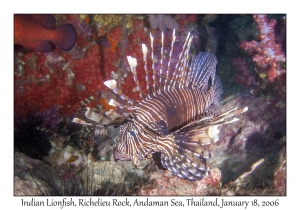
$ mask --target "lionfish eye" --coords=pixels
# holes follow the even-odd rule
[[[136,136],[135,132],[131,131],[129,131],[130,135],[135,136]]]

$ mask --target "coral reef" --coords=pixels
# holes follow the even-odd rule
[[[150,43],[148,30],[143,16],[134,17],[129,15],[124,23],[119,19],[123,16],[87,16],[71,15],[55,16],[60,24],[73,24],[77,32],[77,40],[75,45],[72,50],[68,52],[64,52],[58,49],[46,54],[33,52],[29,53],[18,52],[15,56],[15,112],[24,115],[34,109],[40,110],[44,110],[54,104],[61,107],[65,114],[67,107],[72,111],[79,102],[92,95],[98,97],[100,93],[106,94],[107,89],[103,86],[103,81],[112,78],[117,79],[122,87],[124,94],[137,98],[138,94],[132,91],[135,86],[133,79],[127,76],[130,71],[125,60],[125,54],[138,58],[138,63],[143,64],[141,46],[142,43]],[[180,35],[177,39],[179,43],[175,45],[174,52],[175,56],[181,52],[178,47],[185,41],[186,33],[191,29],[181,28],[178,32]],[[93,26],[99,24],[104,27],[111,21],[113,21],[115,26],[110,28],[105,28],[105,32],[98,34],[99,28]],[[165,45],[166,49],[170,48],[172,30],[167,30],[165,38]],[[138,65],[137,70],[140,81],[144,81],[145,76],[143,65]],[[160,41],[160,32],[156,31],[152,31],[155,41],[155,47]],[[155,49],[155,55],[159,55],[160,46]],[[198,39],[196,37],[193,42],[193,46],[197,44]],[[141,82],[141,87],[146,88],[145,82]],[[93,101],[91,106],[96,106],[97,101]],[[156,58],[156,65],[159,65],[159,58]],[[123,34],[123,30],[125,25],[125,34]],[[151,65],[149,60],[148,64],[150,69]],[[198,36],[195,30],[194,36]],[[86,17],[90,21],[85,21]],[[126,28],[127,24],[130,28]]]
[[[92,162],[89,165],[82,167],[80,171],[74,169],[71,165],[63,169],[52,168],[43,162],[34,160],[27,157],[20,153],[15,153],[15,176],[14,183],[15,181],[15,188],[14,195],[27,195],[31,196],[35,195],[61,196],[94,195],[120,195],[129,194],[129,192],[125,192],[124,178],[126,173],[117,165],[115,163],[101,162],[96,163]]]
[[[132,166],[130,171],[128,171],[125,166],[114,161],[89,161],[89,163],[76,168],[73,164],[69,164],[59,168],[50,166],[44,162],[30,158],[22,153],[16,152],[15,155],[15,164],[14,181],[15,185],[14,190],[14,195],[41,196],[41,195],[56,196],[87,196],[122,195],[132,195],[135,191],[135,186],[143,184],[145,181],[144,168],[137,169],[137,172],[132,173]]]
[[[261,15],[247,15],[116,15],[55,15],[56,25],[73,24],[77,34],[75,45],[70,51],[66,52],[58,48],[46,53],[22,50],[15,48],[14,75],[14,113],[15,121],[14,128],[15,162],[15,195],[241,195],[286,195],[286,129],[285,68],[285,20],[281,16]],[[134,170],[131,162],[115,162],[112,158],[112,151],[119,131],[114,126],[126,118],[116,119],[116,109],[112,111],[107,99],[113,97],[103,83],[107,79],[115,79],[124,93],[134,99],[140,98],[125,58],[131,56],[138,59],[137,73],[142,89],[146,88],[143,58],[141,44],[145,42],[150,50],[150,31],[154,38],[154,66],[159,68],[161,55],[161,29],[165,32],[164,43],[165,52],[171,48],[173,28],[176,28],[176,41],[173,52],[174,60],[180,53],[188,31],[194,36],[190,51],[192,55],[205,50],[216,53],[219,61],[216,72],[221,78],[224,88],[222,105],[223,111],[235,106],[248,106],[249,110],[236,124],[223,126],[219,143],[209,146],[214,156],[207,165],[211,168],[210,174],[199,181],[191,182],[172,176],[169,172],[158,169],[151,159],[142,163],[140,168]],[[72,123],[73,117],[85,116],[86,106],[101,116],[101,120],[106,123],[104,127],[91,127],[89,119],[82,126]],[[169,54],[165,54],[163,73],[166,69]],[[151,69],[151,60],[147,60],[148,69]],[[258,25],[258,30],[254,30],[253,24]],[[149,79],[153,79],[150,70]],[[85,100],[92,96],[94,100]],[[176,64],[171,61],[171,67]]]
[[[254,40],[249,42],[245,41],[240,43],[240,47],[246,51],[253,56],[253,62],[257,63],[257,66],[263,68],[259,71],[266,72],[269,82],[273,82],[277,76],[278,78],[281,74],[285,74],[285,70],[283,66],[284,62],[286,61],[285,54],[282,50],[281,44],[277,44],[276,41],[275,28],[276,20],[272,19],[269,21],[266,15],[253,15],[254,21],[258,24],[258,28],[260,32],[259,38],[260,42]]]
[[[248,65],[248,64],[245,58],[237,57],[239,58],[236,58],[232,59],[232,65],[236,67],[238,69],[238,73],[236,75],[236,82],[239,84],[243,85],[247,87],[250,87],[256,83],[256,79],[254,75],[250,73],[250,71]]]
[[[233,100],[230,100],[223,106],[225,110],[227,106],[247,104],[249,111],[241,118],[239,123],[234,126],[230,125],[225,126],[220,138],[222,140],[217,144],[211,146],[211,150],[214,151],[215,156],[212,158],[210,163],[212,167],[218,167],[222,172],[222,183],[229,183],[242,177],[249,184],[259,183],[258,185],[265,183],[276,187],[277,188],[267,192],[263,190],[254,192],[244,192],[241,194],[262,194],[267,193],[281,195],[278,190],[279,186],[272,183],[276,180],[274,174],[278,167],[285,162],[283,155],[285,154],[286,117],[285,108],[285,98],[277,99],[279,98],[270,96],[265,97],[259,93],[256,96],[244,97],[237,97]]]
[[[152,172],[149,181],[144,185],[137,189],[137,195],[146,195],[150,196],[155,195],[161,195],[159,196],[165,195],[169,196],[188,195],[219,195],[218,190],[212,187],[216,185],[220,182],[221,174],[218,168],[212,169],[209,176],[199,181],[193,181],[193,182],[182,179],[172,175],[170,172],[164,171]]]
[[[176,21],[172,16],[173,15],[148,15],[148,19],[152,28],[156,30],[157,29],[159,29],[161,31],[165,31],[167,29],[178,29],[179,26],[178,25]]]

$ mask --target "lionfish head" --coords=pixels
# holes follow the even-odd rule
[[[113,148],[113,153],[115,161],[116,160],[131,160],[131,158],[129,154],[127,153],[126,149],[126,145],[125,141],[122,141],[122,140],[116,143],[118,144]]]
[[[138,130],[134,123],[130,122],[128,122],[120,126],[120,138],[117,142],[117,144],[114,148],[113,151],[114,159],[117,160],[132,160],[135,166],[135,160],[133,160],[136,155],[137,154],[131,154],[133,150],[127,147],[130,145],[132,145],[133,142],[138,142],[137,138],[138,139],[139,138],[138,134]]]

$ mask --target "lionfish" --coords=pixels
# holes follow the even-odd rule
[[[122,99],[122,103],[116,101],[112,99],[110,103],[132,114],[119,127],[120,138],[113,150],[114,159],[132,161],[134,167],[139,166],[139,161],[160,153],[161,166],[179,177],[190,180],[197,180],[201,179],[209,172],[209,168],[206,163],[206,159],[212,156],[210,152],[206,149],[205,145],[213,143],[219,140],[218,135],[223,124],[231,123],[239,120],[233,116],[248,111],[247,107],[240,109],[236,107],[224,113],[219,113],[219,104],[221,97],[223,87],[220,78],[215,75],[216,71],[217,59],[214,54],[207,52],[201,52],[189,62],[189,51],[193,37],[190,33],[187,36],[176,64],[171,71],[171,64],[174,45],[176,38],[174,29],[166,72],[163,74],[164,44],[164,35],[162,31],[161,48],[160,71],[156,71],[154,63],[153,46],[153,37],[150,32],[151,47],[152,73],[152,84],[150,83],[147,62],[148,47],[142,43],[142,47],[147,94],[142,90],[137,75],[137,59],[127,55],[128,62],[136,84],[136,88],[139,92],[140,100],[134,100],[125,95],[118,87],[115,80],[108,80],[103,83]],[[89,119],[93,119],[92,115],[98,115],[88,108]],[[98,121],[96,117],[93,121]]]

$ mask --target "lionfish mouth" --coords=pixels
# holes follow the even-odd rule
[[[221,114],[219,104],[221,97],[223,87],[220,78],[215,75],[216,71],[217,59],[214,54],[207,52],[201,52],[189,63],[189,51],[193,37],[190,33],[187,36],[180,53],[175,55],[174,48],[176,37],[174,29],[170,50],[167,56],[164,53],[164,35],[162,31],[161,42],[160,67],[156,70],[153,48],[153,37],[150,33],[151,59],[151,70],[148,70],[147,56],[148,50],[146,44],[142,44],[143,60],[146,84],[146,90],[142,90],[137,74],[137,59],[127,55],[127,58],[140,98],[139,100],[135,100],[126,95],[117,86],[116,80],[107,80],[103,83],[122,99],[122,102],[111,100],[109,104],[118,107],[126,113],[130,113],[130,117],[127,120],[120,128],[120,135],[121,141],[119,141],[113,151],[115,160],[131,160],[134,166],[138,166],[140,160],[147,158],[154,154],[160,154],[160,160],[163,167],[179,177],[191,180],[198,180],[203,178],[210,170],[205,161],[212,156],[210,152],[205,145],[214,143],[219,140],[219,135],[222,125],[235,122],[239,119],[234,117],[247,111],[247,107],[240,109],[235,107]],[[102,117],[98,114],[88,109],[85,116],[96,123],[101,122]],[[88,125],[88,123],[75,117],[72,122]],[[177,59],[176,65],[171,65],[176,57]],[[167,59],[167,66],[162,65]],[[152,79],[148,76],[151,71]]]

